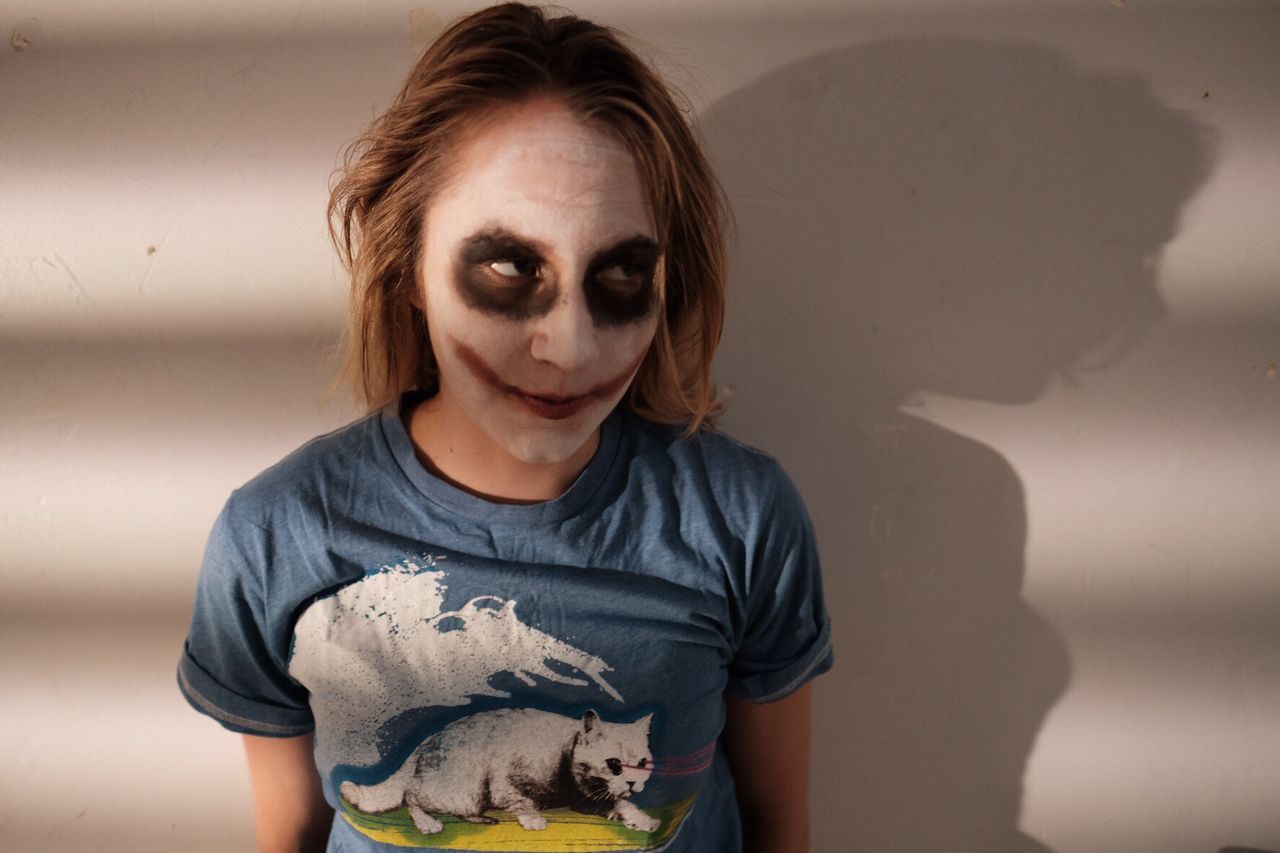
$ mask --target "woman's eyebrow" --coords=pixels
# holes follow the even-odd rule
[[[539,241],[522,238],[503,228],[487,228],[464,239],[459,246],[458,257],[469,264],[514,257],[544,257],[547,251],[547,246]]]
[[[549,247],[544,243],[534,239],[522,237],[504,228],[496,227],[484,229],[462,240],[457,256],[466,263],[477,263],[514,257],[546,258],[550,253]],[[594,254],[589,265],[593,266],[616,257],[652,256],[655,260],[660,253],[660,247],[656,241],[644,235],[634,235]]]
[[[599,265],[617,261],[628,263],[655,263],[661,254],[660,246],[651,238],[642,235],[638,235],[619,242],[613,246],[596,253],[588,266],[595,267]]]

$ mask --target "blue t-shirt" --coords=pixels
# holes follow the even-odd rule
[[[475,496],[433,475],[418,461],[397,404],[309,442],[232,494],[210,533],[178,681],[188,702],[232,731],[275,737],[315,733],[315,761],[335,815],[328,851],[384,851],[400,847],[479,851],[735,851],[741,848],[739,817],[721,738],[726,691],[763,703],[785,697],[833,664],[814,533],[795,486],[773,458],[714,431],[683,439],[678,428],[651,423],[619,407],[606,419],[594,458],[563,496],[536,504],[502,504]]]

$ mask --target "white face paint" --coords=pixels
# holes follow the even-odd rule
[[[628,151],[614,138],[581,122],[557,102],[542,101],[508,107],[460,146],[451,182],[435,196],[426,213],[420,287],[441,380],[435,406],[447,413],[451,430],[468,430],[468,436],[453,436],[473,447],[484,447],[484,438],[519,462],[561,464],[583,449],[626,390],[651,344],[658,323],[652,273],[658,258],[656,238],[638,171]]]

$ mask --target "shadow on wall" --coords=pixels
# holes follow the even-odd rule
[[[725,422],[729,430],[780,455],[803,488],[821,537],[829,602],[836,623],[837,669],[818,689],[818,716],[828,738],[815,749],[814,849],[894,851],[944,850],[1018,853],[1050,849],[1019,830],[1023,776],[1038,730],[1069,682],[1065,643],[1021,597],[1027,529],[1023,489],[1015,470],[994,449],[901,411],[918,391],[1010,404],[1029,403],[1089,354],[1098,368],[1124,351],[1167,313],[1155,288],[1155,258],[1176,231],[1180,209],[1208,174],[1211,147],[1205,128],[1157,103],[1145,81],[1132,76],[1088,76],[1041,48],[966,40],[908,40],[845,48],[785,66],[719,101],[703,116],[702,129],[738,217],[738,234],[726,332],[717,369],[722,381],[740,386]]]

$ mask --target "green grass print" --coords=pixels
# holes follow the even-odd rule
[[[413,823],[406,807],[379,814],[362,813],[343,801],[345,819],[363,833],[383,842],[410,847],[429,847],[465,851],[561,851],[565,853],[587,853],[591,851],[645,851],[659,848],[672,837],[692,805],[693,798],[670,806],[643,810],[662,821],[659,830],[653,834],[630,829],[619,822],[562,808],[541,811],[549,824],[546,830],[524,830],[512,814],[496,811],[486,812],[487,816],[497,819],[497,824],[474,824],[451,815],[434,814],[444,826],[440,832],[429,835],[422,834]]]

